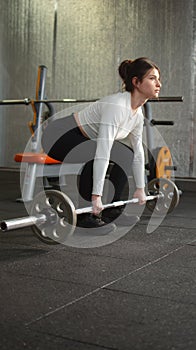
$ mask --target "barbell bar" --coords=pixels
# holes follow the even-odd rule
[[[0,100],[0,105],[23,105],[28,105],[34,103],[34,104],[39,103],[81,103],[90,102],[88,103],[94,102],[98,100],[98,98],[94,99],[76,99],[72,98],[54,99],[32,99],[28,97],[27,97],[23,99],[8,100],[10,99],[8,99]],[[174,97],[162,97],[149,99],[148,102],[183,102],[183,96],[178,96]]]
[[[29,216],[13,219],[11,219],[6,221],[2,221],[0,225],[2,231],[9,231],[23,228],[28,227],[34,225],[38,225],[42,224],[46,222],[46,215],[44,214],[39,214],[41,215],[33,216]]]
[[[34,199],[31,207],[30,216],[26,217],[2,221],[0,225],[1,230],[4,232],[26,227],[32,227],[33,231],[40,240],[48,244],[64,243],[68,237],[73,234],[74,231],[77,224],[77,215],[92,212],[92,207],[88,207],[79,209],[75,209],[74,205],[70,198],[63,192],[55,190],[47,190],[37,194]],[[165,215],[176,207],[179,201],[180,192],[175,184],[170,179],[155,179],[150,182],[149,191],[154,194],[147,195],[146,199],[149,209],[159,215]],[[127,205],[128,204],[139,203],[138,197],[124,201],[118,201],[103,205],[103,209]]]
[[[56,215],[53,210],[46,212],[45,213],[39,209],[37,210],[41,212],[41,214],[38,214],[19,218],[2,221],[0,224],[0,227],[3,232],[14,230],[22,228],[29,227],[34,225],[38,225],[38,226],[43,224],[48,223],[48,219],[50,219],[50,225],[53,218],[53,224],[57,224],[57,217],[55,218]],[[103,205],[103,209],[111,208],[125,205],[130,204],[134,204],[139,202],[139,198],[134,198],[129,200],[123,201],[118,201]],[[58,195],[61,193],[61,201],[66,201],[66,205],[70,205],[70,199],[66,196],[59,191],[55,190],[46,190],[45,192],[41,192],[38,196],[43,196],[47,198],[47,194],[54,195]],[[93,207],[87,207],[76,209],[72,205],[72,211],[75,216],[82,214],[88,213],[92,213]],[[150,195],[146,197],[146,201],[149,201],[160,198],[163,198],[163,193],[158,195]],[[57,211],[61,212],[60,206],[56,207]],[[37,201],[37,197],[34,199]],[[36,208],[38,208],[37,206],[36,204]],[[40,206],[40,201],[39,204]]]
[[[123,206],[129,204],[135,204],[139,202],[139,199],[137,198],[131,198],[133,199],[122,201],[118,201],[103,205],[103,209],[113,208],[114,207]],[[84,214],[84,213],[88,213],[92,212],[92,207],[85,207],[87,208],[76,209],[75,211],[77,215]],[[156,195],[150,195],[146,197],[146,201],[151,201],[159,198],[163,198],[164,195],[162,194],[158,194]]]

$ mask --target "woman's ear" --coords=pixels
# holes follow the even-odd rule
[[[134,87],[137,87],[139,82],[137,77],[133,77],[132,79],[132,83]]]

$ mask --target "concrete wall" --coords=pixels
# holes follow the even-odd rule
[[[0,99],[20,99],[26,97],[35,97],[35,88],[38,65],[43,64],[48,67],[46,87],[48,98],[67,98],[88,99],[97,98],[118,91],[121,87],[121,83],[117,73],[118,64],[125,58],[135,58],[141,56],[147,56],[154,60],[160,67],[162,72],[162,86],[161,96],[184,96],[184,103],[152,103],[153,115],[154,119],[175,120],[175,127],[159,127],[158,130],[172,152],[174,162],[178,168],[175,176],[186,177],[196,177],[196,159],[195,130],[196,118],[195,109],[196,105],[195,90],[195,1],[191,0],[61,0],[0,0],[0,71],[1,75],[0,88]],[[32,119],[33,115],[30,106],[0,106],[0,167],[17,167],[13,160],[14,153],[23,151],[30,135],[27,125],[28,121]],[[159,147],[159,137],[155,136],[155,144]],[[65,105],[54,106],[59,110],[64,109]]]

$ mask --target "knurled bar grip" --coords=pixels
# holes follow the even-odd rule
[[[104,205],[103,204],[103,209],[105,209],[115,207],[122,206],[128,204],[132,204],[140,202],[138,198],[134,198],[129,200],[123,201],[118,201],[114,202]],[[82,214],[92,212],[93,208],[91,207],[85,207],[87,208],[76,209],[75,211],[77,215],[80,214]],[[165,196],[161,194],[158,195],[147,196],[146,198],[146,201],[154,200],[155,199],[162,198]]]

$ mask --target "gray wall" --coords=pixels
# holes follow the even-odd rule
[[[135,58],[141,56],[147,56],[151,58],[161,67],[163,88],[160,96],[184,96],[184,103],[152,103],[153,117],[157,119],[175,120],[175,127],[159,127],[158,131],[172,151],[174,162],[178,168],[176,176],[196,177],[196,161],[195,128],[196,120],[195,109],[196,105],[195,90],[195,61],[196,57],[195,44],[195,1],[191,0],[61,0],[0,0],[0,71],[1,75],[0,88],[0,99],[20,99],[26,97],[35,97],[35,88],[38,65],[43,64],[48,67],[46,89],[48,98],[64,98],[71,97],[79,99],[83,98],[90,99],[99,97],[118,91],[121,85],[117,72],[118,65],[124,58]],[[13,155],[17,152],[22,152],[30,136],[27,124],[33,116],[30,106],[0,106],[0,167],[17,167],[13,160]],[[155,145],[159,146],[159,137],[155,136]],[[56,106],[57,110],[64,109],[65,105]]]

